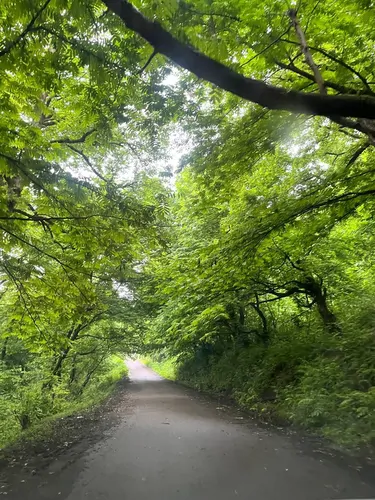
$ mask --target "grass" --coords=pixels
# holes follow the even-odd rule
[[[151,358],[143,358],[142,361],[145,365],[149,367],[161,376],[166,379],[171,380],[176,380],[177,377],[176,370],[175,360],[173,358],[160,361],[155,360]]]

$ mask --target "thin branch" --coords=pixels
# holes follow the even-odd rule
[[[39,31],[43,31],[57,38],[67,44],[73,47],[82,53],[94,58],[113,69],[120,70],[122,75],[125,71],[123,66],[107,59],[101,55],[96,53],[89,49],[85,47],[78,41],[74,39],[75,38],[70,39],[55,31],[45,26],[37,26],[31,30],[35,32]]]
[[[127,27],[141,36],[147,41],[160,53],[168,57],[177,64],[205,80],[242,98],[268,108],[312,115],[330,116],[349,116],[375,119],[375,98],[367,96],[339,95],[334,96],[300,92],[269,85],[262,81],[248,78],[217,61],[201,53],[189,45],[178,40],[167,31],[158,23],[145,18],[128,0],[103,0],[109,9],[121,18]]]
[[[310,22],[315,11],[321,2],[323,0],[317,0],[316,4],[315,5],[309,14],[309,17],[304,29],[305,33],[307,32]]]
[[[80,138],[76,139],[72,139],[68,138],[55,140],[50,141],[51,143],[68,144],[75,144],[84,143],[87,137],[88,137],[96,131],[96,128],[93,128],[82,135]]]
[[[74,353],[80,356],[85,356],[90,355],[94,353],[98,350],[98,346],[96,346],[96,347],[89,351],[83,352],[78,352]]]
[[[143,159],[142,158],[133,145],[126,141],[124,142],[119,143],[117,142],[112,142],[109,144],[121,147],[125,147],[129,149],[136,157],[141,164],[143,163]]]
[[[275,297],[271,299],[267,299],[259,301],[259,304],[263,304],[272,302],[280,300],[284,298],[290,297],[295,294],[300,293],[305,293],[305,290],[302,290],[298,288],[293,288],[285,292],[281,292],[271,291],[268,290],[263,293],[266,294],[275,295]]]
[[[1,265],[4,269],[6,273],[11,279],[16,287],[22,302],[23,302],[26,311],[33,323],[35,327],[40,334],[44,339],[44,340],[48,340],[44,334],[37,323],[37,322],[30,310],[22,291],[23,285],[21,281],[16,278],[10,270],[2,260]]]
[[[71,213],[64,203],[60,200],[52,193],[32,174],[26,169],[22,162],[0,152],[0,156],[8,160],[19,169],[26,178],[30,181],[38,188],[46,194],[58,204],[62,206],[68,213]]]
[[[315,77],[309,73],[299,68],[292,62],[288,64],[275,60],[276,65],[283,69],[289,70],[307,79],[316,83]],[[336,91],[343,94],[350,94],[357,95],[359,94],[356,90],[348,88],[339,84],[330,81],[324,80],[325,87],[331,88]]]
[[[369,145],[371,144],[367,143],[357,149],[357,150],[353,155],[348,162],[346,166],[347,167],[351,166],[362,154],[364,152],[371,146]]]
[[[375,189],[371,189],[361,192],[350,192],[339,195],[328,200],[323,201],[309,206],[301,210],[294,214],[282,223],[286,223],[295,218],[305,214],[313,210],[321,208],[326,206],[330,206],[340,202],[350,201],[357,198],[362,197],[373,195],[375,194]]]
[[[82,272],[72,267],[67,264],[64,264],[60,259],[53,255],[48,253],[32,243],[31,243],[19,236],[14,233],[8,229],[3,227],[4,226],[0,226],[0,229],[17,240],[34,249],[41,254],[42,254],[50,258],[59,264],[63,269],[68,268],[76,272]]]
[[[295,9],[291,9],[288,13],[297,35],[300,40],[301,48],[305,58],[306,62],[312,70],[321,95],[327,95],[327,91],[325,83],[321,73],[312,56],[307,43],[305,35],[299,23]],[[368,136],[370,144],[375,145],[375,131],[371,122],[367,122],[369,120],[359,119],[356,123],[341,116],[330,116],[331,120],[345,127],[352,127],[365,133]]]
[[[285,257],[294,269],[295,269],[303,273],[305,273],[305,270],[294,263],[289,255],[285,252],[284,253]]]
[[[325,83],[319,69],[315,63],[311,55],[306,39],[305,35],[299,23],[297,16],[297,11],[294,9],[290,9],[288,12],[289,17],[299,39],[302,52],[304,55],[306,62],[313,72],[315,81],[316,82],[320,92],[323,96],[327,94]]]
[[[157,54],[158,52],[155,50],[154,50],[142,68],[135,74],[140,75],[146,70],[146,69],[150,64],[154,58]]]
[[[35,14],[23,31],[20,33],[16,39],[10,42],[1,50],[0,51],[0,57],[10,52],[15,46],[19,44],[22,40],[32,29],[34,25],[37,20],[47,7],[49,4],[51,0],[46,0],[46,1],[42,6]]]
[[[4,227],[0,225],[0,230],[19,241],[27,246],[34,249],[39,253],[48,257],[57,262],[68,277],[69,281],[76,287],[85,298],[87,298],[84,294],[75,283],[75,281],[68,275],[67,268],[79,274],[92,278],[94,277],[100,281],[108,282],[112,282],[112,278],[108,278],[102,275],[95,274],[91,272],[86,272],[82,270],[82,267],[78,268],[75,268],[63,262],[57,257],[43,250],[37,246],[31,243]],[[120,283],[127,284],[138,281],[142,281],[140,279],[130,278],[128,280],[124,280]]]
[[[248,60],[242,64],[241,63],[240,68],[244,67],[246,65],[252,61],[256,58],[264,53],[268,50],[275,44],[279,41],[280,41],[282,37],[288,33],[290,29],[290,27],[286,30],[280,35],[275,39],[267,46]]]
[[[365,86],[367,90],[367,94],[371,96],[375,96],[375,92],[372,90],[367,81],[357,70],[341,59],[330,53],[321,48],[315,47],[309,45],[308,48],[313,51],[320,53],[329,59],[344,67],[357,76]],[[294,45],[300,46],[299,42],[296,42],[292,40],[284,39],[279,40]]]
[[[92,218],[100,218],[107,219],[124,220],[134,222],[134,220],[120,216],[107,215],[99,214],[93,214],[85,216],[46,216],[38,214],[35,215],[31,214],[24,213],[28,216],[23,217],[11,216],[0,216],[0,220],[16,220],[28,222],[49,222],[71,220],[88,220]]]
[[[103,181],[108,184],[108,180],[100,174],[100,172],[94,167],[89,159],[83,152],[72,146],[70,145],[72,144],[66,144],[70,149],[83,158],[85,162],[93,172],[98,177]]]

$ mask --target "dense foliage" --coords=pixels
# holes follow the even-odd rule
[[[1,408],[0,431],[5,442],[43,416],[57,413],[86,395],[118,368],[114,356],[142,351],[158,351],[158,359],[177,359],[177,377],[202,388],[232,393],[245,407],[278,414],[350,443],[371,443],[375,436],[374,240],[374,120],[375,84],[373,50],[374,9],[370,0],[316,2],[308,0],[292,6],[278,0],[265,5],[251,0],[134,1],[141,14],[126,0],[23,0],[15,3],[7,0],[0,5],[0,192],[1,356],[0,376]],[[253,94],[254,86],[284,97],[283,106]],[[182,157],[173,187],[170,178],[176,156]],[[303,115],[295,114],[268,108],[300,110]],[[216,87],[196,78],[195,74],[215,83]],[[337,104],[343,115],[329,112]],[[239,92],[231,86],[234,80],[243,89]]]
[[[126,55],[115,61],[113,40],[104,48],[102,36],[92,23],[87,5],[80,7],[80,2],[3,2],[0,8],[1,36],[4,40],[0,60],[1,82],[0,216],[1,278],[1,370],[0,381],[1,403],[0,432],[5,441],[20,428],[25,429],[41,417],[58,412],[85,397],[90,385],[99,383],[103,374],[111,371],[113,355],[119,353],[123,356],[138,349],[140,334],[138,315],[134,295],[139,277],[139,266],[153,248],[162,244],[167,192],[157,177],[144,173],[149,161],[147,143],[156,148],[161,135],[155,136],[154,130],[163,119],[160,101],[167,98],[149,90],[155,82],[148,81],[136,92],[132,83],[121,85],[132,76],[123,74],[130,69]],[[134,53],[131,63],[136,67],[138,60]],[[76,35],[79,29],[85,30],[79,40]],[[129,48],[126,38],[118,42]]]

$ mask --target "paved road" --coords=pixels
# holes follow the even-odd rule
[[[121,424],[82,458],[72,464],[66,464],[38,488],[38,495],[31,491],[24,498],[80,500],[213,500],[245,499],[264,500],[322,500],[332,498],[375,498],[375,486],[362,481],[357,471],[342,464],[338,464],[321,454],[310,454],[303,450],[290,438],[250,424],[233,410],[223,411],[213,402],[175,384],[164,380],[138,362],[129,362],[131,381],[129,388],[130,404],[125,413]]]

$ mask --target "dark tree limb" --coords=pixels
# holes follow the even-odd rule
[[[147,19],[130,3],[126,0],[102,0],[113,13],[119,16],[127,27],[141,36],[153,46],[155,50],[171,59],[172,61],[203,79],[246,100],[253,102],[270,109],[286,110],[291,112],[330,117],[334,116],[359,117],[375,119],[375,101],[374,97],[346,95],[333,96],[303,93],[269,85],[262,81],[248,78],[243,75],[199,52],[190,46],[179,41],[167,31],[158,23]]]
[[[255,296],[256,302],[250,302],[249,305],[255,310],[261,321],[262,325],[262,339],[264,343],[267,343],[269,339],[269,334],[267,318],[263,312],[260,307],[260,303],[258,294],[256,292]]]
[[[96,131],[96,129],[94,128],[84,133],[80,138],[74,139],[67,138],[61,139],[59,139],[51,141],[51,143],[68,144],[75,144],[84,143],[87,138],[88,137]]]
[[[155,50],[154,50],[144,65],[137,73],[137,75],[140,75],[145,71],[152,61],[157,54],[158,52]]]
[[[357,149],[348,162],[346,166],[347,167],[351,166],[362,154],[365,151],[370,147],[370,144],[368,142]]]

